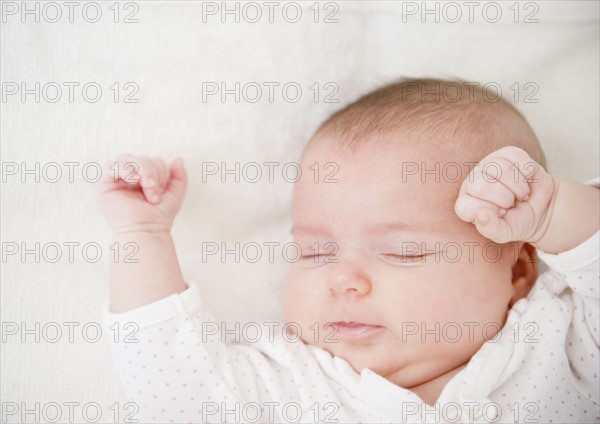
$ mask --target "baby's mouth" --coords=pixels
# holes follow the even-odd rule
[[[332,323],[336,328],[336,332],[333,336],[338,336],[350,338],[359,338],[368,337],[378,332],[384,327],[377,325],[368,324],[357,322],[351,322],[341,321]]]

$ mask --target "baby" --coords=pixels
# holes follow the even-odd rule
[[[599,422],[599,286],[598,282],[600,190],[545,171],[545,157],[534,133],[522,115],[503,99],[491,99],[473,84],[438,80],[408,80],[376,90],[334,114],[319,128],[305,150],[300,164],[305,176],[314,162],[338,164],[334,184],[302,177],[294,187],[292,234],[303,256],[291,265],[283,301],[289,332],[265,331],[251,343],[225,341],[214,320],[204,311],[197,286],[183,279],[169,230],[183,200],[187,181],[182,159],[176,159],[169,168],[162,159],[127,155],[110,162],[97,191],[98,204],[110,224],[115,242],[139,244],[138,263],[112,263],[110,309],[106,311],[106,325],[113,329],[134,325],[136,343],[126,343],[127,330],[112,344],[119,375],[143,422]],[[536,253],[551,269],[538,277]],[[278,323],[263,324],[272,331]]]

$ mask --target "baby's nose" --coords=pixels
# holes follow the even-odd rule
[[[339,262],[331,267],[328,277],[328,285],[329,289],[332,294],[340,295],[344,294],[359,296],[367,295],[371,290],[371,281],[367,274],[355,265],[345,262]]]

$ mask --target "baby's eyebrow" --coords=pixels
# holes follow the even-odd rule
[[[400,232],[430,232],[436,229],[431,225],[427,225],[423,223],[419,222],[410,223],[406,222],[394,222],[392,223],[382,223],[369,226],[367,228],[369,232],[379,233]]]
[[[312,234],[323,235],[327,235],[328,231],[323,227],[319,226],[293,225],[290,230],[291,235],[292,234],[299,233]]]
[[[405,232],[418,233],[431,232],[436,230],[433,225],[429,224],[429,225],[419,222],[414,223],[400,222],[394,222],[392,223],[380,223],[366,226],[365,231],[369,233],[383,234],[393,232]],[[330,233],[324,227],[318,226],[294,225],[289,232],[292,234],[299,233],[323,235],[327,235]]]

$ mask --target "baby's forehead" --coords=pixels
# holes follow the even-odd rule
[[[374,134],[350,145],[343,139],[334,135],[318,135],[312,139],[302,157],[303,163],[313,163],[317,161],[350,161],[395,162],[399,164],[406,162],[437,162],[441,163],[456,162],[461,164],[475,162],[481,159],[481,149],[473,138],[469,138],[462,135],[450,134],[428,130],[410,129],[401,129],[396,131],[379,134]]]
[[[317,192],[310,196],[320,198],[322,202],[345,201],[344,197],[356,195],[381,205],[385,202],[380,199],[412,200],[403,207],[411,207],[416,203],[421,207],[447,207],[451,209],[450,198],[458,193],[462,181],[477,162],[473,159],[474,155],[457,142],[441,143],[430,140],[426,137],[422,140],[402,134],[392,134],[388,137],[369,141],[357,147],[352,148],[345,146],[335,139],[319,139],[306,150],[303,160],[302,179],[295,189],[304,197],[305,192]],[[334,184],[324,184],[325,179]]]

